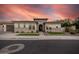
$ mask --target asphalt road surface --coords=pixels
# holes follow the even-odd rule
[[[13,44],[24,44],[25,46],[23,50],[13,53],[14,54],[79,54],[79,40],[0,40],[0,49],[6,46]]]

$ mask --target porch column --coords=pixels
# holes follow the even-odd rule
[[[37,21],[36,24],[36,32],[39,32],[39,26]]]
[[[3,27],[4,32],[6,32],[6,24],[4,24]]]

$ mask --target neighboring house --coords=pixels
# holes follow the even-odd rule
[[[76,26],[74,25],[70,27],[72,30],[76,30]]]
[[[61,26],[61,22],[47,22],[48,19],[46,18],[34,18],[34,21],[18,21],[4,22],[0,22],[0,31],[7,32],[63,32],[64,30]]]

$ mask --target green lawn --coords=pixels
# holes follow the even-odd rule
[[[64,32],[48,32],[48,35],[64,35]]]
[[[17,36],[39,36],[39,33],[18,33]]]

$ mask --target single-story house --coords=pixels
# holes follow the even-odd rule
[[[16,21],[4,22],[0,22],[0,31],[3,32],[63,32],[64,30],[61,26],[61,22],[47,22],[48,18],[34,18],[34,21]]]

